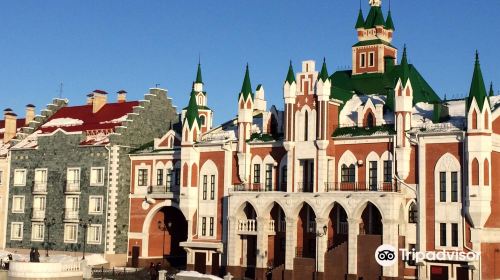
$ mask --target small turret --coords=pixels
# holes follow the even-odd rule
[[[394,24],[392,18],[391,12],[389,9],[387,17],[385,24],[385,29],[394,31],[395,29]]]
[[[355,29],[360,29],[364,28],[365,21],[363,15],[362,11],[360,8],[358,15],[357,21],[356,22]]]
[[[200,131],[200,121],[199,117],[198,106],[196,100],[195,92],[193,91],[190,96],[189,102],[185,112],[185,116],[183,122],[183,142],[196,142]]]
[[[247,143],[247,140],[250,139],[251,133],[251,128],[253,123],[254,95],[252,91],[248,64],[247,64],[244,78],[241,90],[238,100],[238,146],[237,150],[238,162],[238,174],[241,181],[245,183],[249,182],[250,166],[251,155],[250,152],[250,148]]]

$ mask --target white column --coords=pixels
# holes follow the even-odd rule
[[[293,270],[293,263],[295,256],[296,252],[297,240],[297,220],[299,220],[295,217],[286,217],[286,244],[285,265],[285,269],[288,270]]]
[[[326,140],[317,140],[316,143],[318,150],[317,164],[316,168],[318,177],[317,175],[318,192],[324,192],[325,190],[325,183],[328,182],[328,174],[327,170],[328,166],[328,161],[326,153],[326,149],[328,145],[328,141]]]
[[[325,264],[325,254],[327,250],[328,246],[328,237],[327,233],[325,233],[323,227],[328,225],[328,219],[322,218],[316,218],[316,232],[320,234],[316,234],[316,244],[317,242],[316,249],[316,262],[317,268],[316,268],[318,272],[324,272]]]
[[[358,243],[359,225],[361,221],[361,219],[357,219],[349,218],[348,221],[348,274],[357,274],[357,257]]]
[[[230,266],[239,266],[239,262],[238,247],[239,243],[238,241],[239,237],[236,232],[237,228],[237,218],[233,216],[229,216],[231,217],[228,217],[228,226],[227,259],[227,265]]]
[[[398,224],[396,220],[383,220],[383,244],[392,245],[397,251],[399,254],[398,241]],[[383,267],[383,276],[394,277],[398,277],[398,269],[399,261],[394,264],[395,265]],[[397,257],[400,258],[400,256]]]
[[[259,268],[267,268],[268,256],[268,236],[269,232],[268,228],[270,219],[265,217],[257,217],[257,238],[256,267]]]

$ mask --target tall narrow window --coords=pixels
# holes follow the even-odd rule
[[[375,53],[371,52],[369,54],[369,65],[367,66],[372,67],[375,65]]]
[[[446,172],[440,172],[440,202],[446,202]]]
[[[90,184],[93,186],[103,186],[104,184],[104,167],[92,167],[91,169]]]
[[[265,179],[265,185],[266,191],[271,191],[272,189],[272,178],[273,164],[266,164]]]
[[[354,164],[352,164],[349,166],[343,164],[341,170],[341,182],[355,182],[355,168]]]
[[[367,67],[366,66],[366,53],[361,53],[360,56],[360,62],[359,64],[361,68]]]
[[[166,173],[166,190],[167,192],[171,192],[172,190],[172,170],[170,169],[168,169]]]
[[[446,223],[440,223],[440,246],[446,246]]]
[[[157,169],[157,186],[163,186],[164,176],[163,177],[164,173],[163,175],[163,169]]]
[[[203,195],[203,200],[206,200],[207,198],[207,191],[208,177],[207,175],[203,175],[203,188],[202,193],[203,191],[202,197]]]
[[[391,160],[388,160],[384,161],[384,182],[388,183],[391,182],[392,182],[392,162]]]
[[[412,202],[409,209],[409,213],[408,219],[409,223],[417,223],[418,217],[418,211],[417,206],[415,202]]]
[[[366,122],[366,126],[367,128],[371,128],[374,127],[374,118],[372,113],[368,113],[367,116]]]
[[[138,172],[138,186],[147,186],[147,182],[148,170],[146,169],[139,169]]]
[[[211,175],[210,188],[210,199],[213,200],[215,199],[215,175]]]
[[[202,217],[202,236],[206,236],[206,217]]]
[[[452,246],[454,247],[458,247],[458,224],[456,223],[452,223],[451,226],[452,226],[451,231]]]
[[[458,173],[456,172],[451,172],[451,201],[454,202],[458,202]]]
[[[281,191],[285,191],[287,187],[287,165],[286,165],[282,167],[281,174]]]
[[[370,161],[369,164],[369,182],[370,190],[377,190],[377,161]]]
[[[180,168],[175,168],[174,175],[175,173],[175,184],[176,186],[180,186],[180,176],[181,178]]]
[[[210,236],[214,236],[214,217],[210,217],[209,233]]]
[[[254,182],[255,184],[259,184],[261,182],[260,177],[260,164],[254,164]]]
[[[309,112],[305,111],[304,120],[304,141],[308,141],[308,137],[309,123],[309,118],[308,113]]]

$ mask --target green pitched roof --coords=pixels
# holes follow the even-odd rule
[[[368,15],[365,22],[364,27],[367,29],[374,28],[377,26],[385,26],[385,22],[382,10],[380,6],[372,6]]]
[[[290,63],[288,71],[286,78],[286,80],[284,80],[290,84],[290,85],[294,82],[296,82],[295,77],[294,71],[292,66],[292,62],[290,60]]]
[[[492,97],[494,96],[493,84],[492,82],[490,83],[489,96]]]
[[[193,126],[195,119],[197,122],[198,127],[200,123],[199,117],[198,106],[196,102],[195,92],[193,91],[192,90],[190,97],[188,106],[186,111],[185,120],[183,120],[188,122],[189,128],[193,128],[191,127]]]
[[[402,57],[400,65],[401,65],[401,72],[399,78],[401,78],[402,83],[403,87],[407,85],[406,84],[409,78],[410,78],[409,71],[409,65],[407,59],[406,45],[404,48]]]
[[[487,96],[486,90],[479,61],[479,56],[476,51],[476,56],[474,69],[469,96],[467,102],[467,109],[470,108],[473,99],[475,98],[477,103],[480,110],[482,110]]]
[[[324,83],[329,77],[326,64],[326,60],[324,58],[322,68],[318,76],[318,80],[320,80],[321,79]]]
[[[394,31],[395,29],[394,24],[392,18],[391,11],[389,10],[385,24],[385,28],[389,30],[393,30]]]
[[[201,64],[199,62],[198,66],[196,78],[195,83],[203,83],[202,78],[201,68]]]
[[[250,96],[253,100],[253,94],[250,80],[249,69],[248,65],[247,63],[245,75],[240,95],[243,95],[244,100],[245,100]]]
[[[362,11],[360,8],[359,12],[355,27],[356,29],[361,28],[363,28],[365,24],[365,22]]]
[[[395,48],[394,46],[393,46],[388,42],[381,39],[376,39],[372,40],[360,41],[352,46],[356,47],[361,46],[366,46],[378,44],[383,44],[390,47]]]

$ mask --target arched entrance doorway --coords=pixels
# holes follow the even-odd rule
[[[335,203],[329,214],[328,219],[328,248],[325,257],[325,280],[331,280],[344,279],[346,274],[348,273],[348,262],[347,258],[348,254],[348,229],[347,214],[344,208],[339,203]]]
[[[382,243],[383,228],[382,223],[382,216],[378,208],[372,203],[368,202],[365,207],[361,215],[361,224],[359,225],[358,246],[358,257],[357,261],[358,271],[358,277],[362,277],[365,279],[374,279],[382,276],[382,268],[376,261],[374,257],[375,251]]]
[[[149,257],[157,257],[163,260],[164,266],[172,266],[178,268],[185,268],[186,264],[186,251],[178,244],[187,240],[187,222],[183,214],[178,208],[171,206],[166,206],[159,209],[150,221],[149,232],[148,253]]]

